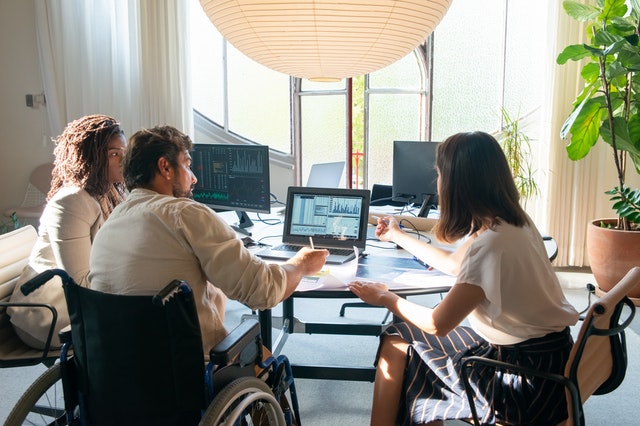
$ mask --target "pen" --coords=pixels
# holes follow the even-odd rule
[[[378,216],[372,215],[371,217],[377,221],[378,220],[383,220],[381,221],[388,224],[388,221],[385,219],[381,218]]]
[[[311,236],[309,236],[309,239],[310,247],[313,251],[315,249],[314,246],[313,240]]]

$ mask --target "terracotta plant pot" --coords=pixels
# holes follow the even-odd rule
[[[613,225],[617,223],[616,219],[598,219],[589,223],[587,231],[587,247],[590,266],[600,292],[607,292],[634,266],[640,266],[640,231],[626,231],[600,227],[601,222]],[[640,297],[640,285],[627,294],[634,302],[639,307]]]

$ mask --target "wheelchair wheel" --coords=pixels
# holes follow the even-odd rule
[[[65,417],[63,392],[61,378],[61,370],[59,364],[54,364],[34,381],[20,398],[6,419],[4,426],[37,425],[45,425],[49,424],[60,425],[66,424]]]
[[[215,397],[207,409],[200,423],[201,426],[262,425],[286,426],[284,415],[280,406],[267,384],[259,378],[253,377],[241,377],[223,388]]]

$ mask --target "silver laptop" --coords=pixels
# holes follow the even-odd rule
[[[286,260],[292,256],[303,246],[310,247],[310,236],[315,248],[325,248],[330,250],[330,254],[327,259],[327,263],[341,264],[355,258],[353,247],[357,247],[360,252],[364,251],[366,245],[368,217],[370,198],[370,190],[361,189],[302,187],[288,187],[282,244],[259,251],[256,255],[268,259]]]
[[[306,186],[309,187],[322,187],[335,188],[339,187],[343,174],[345,164],[344,160],[339,162],[319,163],[313,164],[310,170]]]

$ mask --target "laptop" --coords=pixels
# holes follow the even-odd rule
[[[310,247],[310,236],[315,248],[329,249],[330,253],[327,259],[327,263],[342,264],[355,258],[354,245],[362,253],[366,246],[370,191],[365,189],[325,188],[311,187],[288,187],[282,240],[282,244],[264,249],[256,253],[257,256],[267,259],[285,260],[290,258],[301,248],[305,246]]]
[[[322,187],[335,188],[339,187],[342,177],[345,164],[344,160],[339,162],[316,163],[311,166],[306,186],[309,187]]]

